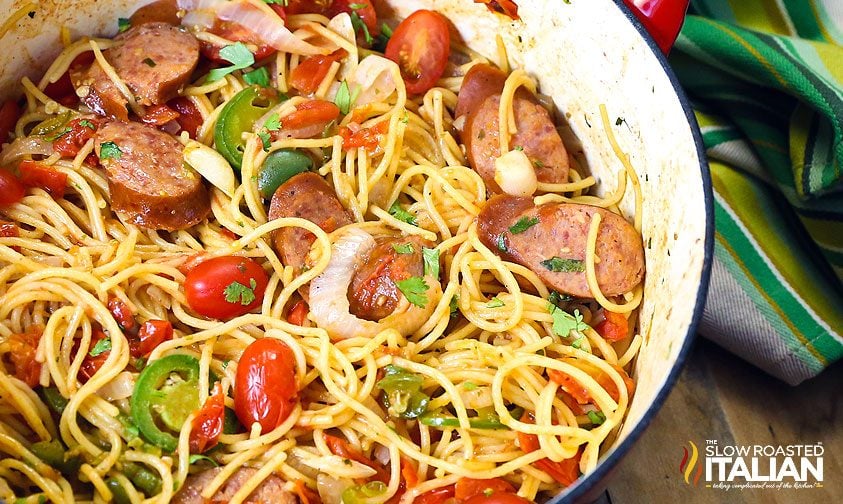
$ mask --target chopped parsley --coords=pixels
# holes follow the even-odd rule
[[[488,302],[486,306],[489,308],[496,308],[500,307],[505,306],[505,305],[504,301],[503,301],[497,297],[494,297]]]
[[[110,141],[108,142],[101,143],[100,148],[100,160],[112,159],[119,160],[122,155],[122,151],[116,143]]]
[[[219,467],[219,463],[213,459],[207,456],[199,454],[191,454],[189,457],[189,464],[193,464],[201,460],[207,461],[214,465],[215,467]]]
[[[540,264],[545,268],[553,272],[563,272],[567,273],[572,272],[585,272],[585,265],[584,261],[575,259],[565,259],[555,256],[551,258],[540,262]]]
[[[257,134],[260,139],[262,143],[262,147],[264,151],[269,151],[271,144],[271,136],[267,131],[263,130],[257,133]]]
[[[456,317],[459,311],[458,307],[459,301],[459,295],[454,295],[451,299],[449,303],[450,315],[453,319],[454,318]]]
[[[560,309],[556,309],[554,305],[548,304],[548,311],[552,314],[553,322],[552,326],[554,333],[561,337],[566,338],[570,336],[571,332],[579,334],[586,330],[589,326],[583,322],[583,316],[578,309],[571,314]]]
[[[131,25],[130,20],[127,18],[118,18],[118,32],[121,33],[129,29]]]
[[[254,54],[241,42],[236,42],[235,44],[229,45],[222,48],[219,53],[221,58],[231,63],[231,66],[212,69],[209,73],[207,79],[208,82],[213,82],[221,79],[232,72],[246,68],[255,63]]]
[[[109,352],[112,348],[112,342],[109,336],[105,338],[100,339],[94,346],[89,353],[90,357],[95,357],[107,352]]]
[[[573,300],[572,296],[566,294],[562,294],[556,291],[551,291],[549,295],[548,300],[554,307],[559,307],[561,303],[566,302]]]
[[[274,113],[269,116],[264,125],[264,129],[265,128],[270,131],[278,131],[281,127],[281,122],[279,117],[277,113]]]
[[[596,426],[602,425],[606,419],[605,414],[600,411],[588,411],[587,415],[592,424]]]
[[[539,223],[539,218],[537,217],[529,218],[525,216],[519,219],[513,226],[509,227],[509,231],[513,234],[520,234]]]
[[[523,146],[517,145],[519,146],[514,146],[513,150],[518,151],[522,151],[524,150]]]
[[[374,39],[370,33],[367,25],[356,11],[357,8],[362,8],[366,7],[368,5],[364,4],[351,4],[350,6],[353,10],[350,14],[351,22],[355,32],[362,32],[365,42],[369,45],[373,45]],[[359,6],[355,9],[354,5]]]
[[[335,97],[334,102],[340,110],[342,114],[348,114],[351,108],[352,103],[354,100],[350,92],[348,84],[346,80],[343,80],[337,92]]]
[[[144,59],[143,58],[143,63],[150,67],[154,67],[157,66],[156,62],[150,58],[148,57]]]
[[[290,0],[262,0],[267,4],[276,4],[284,7],[288,6],[288,1]]]
[[[389,210],[390,215],[391,215],[398,220],[414,226],[418,225],[417,224],[416,217],[402,208],[397,201],[393,203]]]
[[[404,280],[395,282],[396,287],[400,290],[410,303],[419,307],[423,308],[427,305],[428,301],[427,295],[425,293],[430,289],[422,277],[411,277]]]
[[[478,387],[475,383],[471,382],[464,382],[462,386],[465,390],[470,391],[476,390]]]
[[[247,72],[243,73],[242,77],[245,82],[250,85],[258,85],[262,87],[269,87],[270,83],[269,73],[265,67],[261,67],[254,70]]]
[[[422,248],[422,252],[424,263],[424,272],[425,276],[430,276],[434,278],[439,278],[440,262],[439,264],[440,254],[439,249]]]
[[[244,306],[247,306],[256,300],[255,291],[257,284],[253,277],[250,281],[250,287],[234,281],[224,289],[225,300],[230,303],[239,303]]]
[[[402,244],[393,244],[392,247],[397,254],[404,255],[414,254],[414,249],[412,243],[406,243]]]
[[[573,348],[577,349],[581,349],[582,347],[583,342],[585,341],[585,337],[584,336],[580,336],[580,337],[573,341],[571,345]]]
[[[226,360],[222,362],[221,366],[223,370],[227,369],[227,368],[230,364],[230,359],[226,359]]]
[[[81,119],[78,124],[83,127],[86,127],[93,130],[96,130],[96,125],[89,120],[87,119]]]
[[[545,166],[543,162],[537,159],[533,161],[533,164],[538,168],[542,168]]]

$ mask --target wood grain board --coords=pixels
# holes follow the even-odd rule
[[[843,503],[843,362],[839,362],[819,376],[794,388],[767,375],[709,342],[699,339],[676,386],[650,427],[619,466],[601,503],[624,504],[675,502],[688,503],[773,503],[777,504],[804,503]],[[698,486],[687,485],[679,469],[684,447],[692,440],[702,451],[707,439],[717,440],[721,446],[729,444],[767,445],[810,444],[823,443],[824,482],[821,488],[795,489],[764,489],[724,490],[706,487],[703,477]]]

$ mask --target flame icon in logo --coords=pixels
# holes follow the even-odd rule
[[[690,453],[688,447],[683,447],[683,456],[679,466],[679,472],[684,475],[685,484],[697,486],[702,473],[702,462],[698,464],[699,454],[698,448],[692,441],[688,441],[690,448]],[[691,475],[697,467],[693,479],[693,483],[690,482]]]

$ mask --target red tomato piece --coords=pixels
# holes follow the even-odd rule
[[[69,108],[75,108],[79,104],[79,100],[70,77],[70,70],[89,65],[93,62],[94,58],[93,51],[86,51],[76,56],[69,66],[69,70],[64,73],[56,82],[48,84],[44,90],[45,94],[57,102]]]
[[[299,326],[303,326],[307,316],[308,311],[308,307],[307,303],[303,300],[298,300],[292,307],[289,311],[287,317],[287,321],[292,324]]]
[[[177,97],[167,102],[167,106],[178,113],[178,117],[174,118],[180,127],[179,134],[183,131],[187,131],[190,138],[195,139],[198,135],[199,130],[204,121],[201,113],[194,103],[188,97]]]
[[[184,286],[187,302],[194,311],[208,318],[221,319],[229,319],[252,311],[261,305],[268,282],[268,275],[258,263],[249,258],[237,256],[222,256],[203,261],[187,273]]]
[[[30,326],[25,333],[16,333],[11,335],[7,341],[9,346],[9,351],[8,355],[13,368],[12,374],[32,388],[36,387],[39,383],[42,364],[35,359],[38,346],[43,332],[43,328],[39,326]]]
[[[8,99],[0,107],[0,144],[8,142],[10,133],[14,130],[16,124],[21,114],[20,109],[16,101],[12,99]]]
[[[64,197],[65,190],[67,183],[67,175],[53,168],[31,160],[24,160],[19,164],[20,179],[25,187],[37,187],[45,190],[55,199],[60,199]]]
[[[186,276],[186,275],[196,267],[203,262],[208,259],[208,254],[204,252],[202,252],[189,256],[182,264],[177,267],[180,272]]]
[[[406,485],[406,488],[410,489],[418,485],[419,480],[417,468],[412,460],[402,455],[400,459],[401,474]]]
[[[486,495],[498,493],[511,493],[515,491],[512,485],[500,478],[482,479],[462,478],[456,482],[455,491],[455,498],[462,500],[468,499],[477,495]]]
[[[354,148],[363,148],[369,152],[374,152],[379,146],[381,140],[388,130],[389,121],[381,121],[372,127],[366,128],[362,128],[354,132],[349,128],[344,126],[339,129],[339,133],[343,140],[343,149],[348,150]]]
[[[137,323],[131,309],[121,299],[111,296],[107,302],[107,306],[113,317],[125,332],[135,333],[137,330]]]
[[[515,20],[520,19],[518,12],[518,7],[514,0],[474,0],[475,3],[480,3],[485,4],[490,11],[503,14]]]
[[[90,353],[96,346],[98,342],[107,338],[106,334],[100,329],[95,329],[92,334],[88,352],[85,356],[79,371],[80,375],[79,377],[80,381],[84,383],[92,377],[102,366],[110,354],[110,351],[106,351],[95,356],[90,355]]]
[[[556,370],[548,369],[548,375],[550,379],[560,385],[563,391],[569,394],[580,404],[584,404],[593,403],[593,399],[587,389],[572,377],[565,373]],[[585,371],[594,378],[600,386],[604,388],[607,392],[615,401],[619,401],[619,392],[615,383],[610,376],[600,370],[594,369]],[[629,397],[633,394],[635,386],[634,382],[629,376],[621,367],[614,365],[614,367],[622,377],[627,389]]]
[[[287,0],[284,10],[287,15],[294,15],[312,13],[327,15],[327,12],[331,5],[333,0]]]
[[[12,222],[0,221],[0,237],[13,237],[15,238],[20,237],[20,229],[17,224]],[[17,252],[20,252],[20,247],[16,246],[10,247]]]
[[[285,12],[285,8],[281,5],[272,3],[274,4],[269,5],[272,10],[284,21],[286,26],[287,17],[287,13]]]
[[[310,100],[302,103],[297,106],[295,111],[281,118],[281,129],[273,133],[274,138],[282,137],[305,138],[310,138],[322,133],[329,123],[337,119],[341,111],[334,103],[323,100]]]
[[[53,141],[53,150],[61,154],[62,157],[74,157],[87,142],[87,141],[93,137],[100,124],[97,119],[86,118],[88,119],[74,119],[68,124],[69,130],[65,133]]]
[[[324,439],[328,447],[334,455],[336,455],[342,458],[352,460],[376,469],[378,466],[371,460],[354,447],[351,447],[346,440],[329,434],[324,434]]]
[[[140,118],[143,123],[155,126],[160,126],[177,119],[180,114],[165,104],[158,104],[146,108],[144,115]]]
[[[253,53],[256,60],[260,60],[273,54],[277,51],[273,47],[262,44],[262,40],[253,32],[247,28],[235,22],[216,20],[214,25],[209,31],[221,37],[231,41],[255,45],[257,48]],[[227,65],[231,63],[220,55],[220,50],[224,47],[214,45],[206,42],[202,42],[200,48],[202,55],[208,59],[220,64]]]
[[[580,404],[588,404],[593,400],[587,388],[582,385],[572,377],[566,373],[553,369],[548,369],[548,375],[551,380],[559,385],[562,389],[565,392],[571,396]]]
[[[444,504],[455,497],[455,485],[449,485],[449,486],[438,488],[424,493],[420,495],[415,499],[414,504]]]
[[[447,20],[437,12],[426,10],[418,10],[402,21],[396,28],[386,47],[385,56],[399,65],[408,93],[412,95],[422,94],[431,89],[443,74],[450,55],[450,34]]]
[[[574,457],[558,462],[554,462],[547,458],[541,459],[533,463],[536,468],[545,472],[559,483],[565,486],[571,485],[579,476],[579,464],[583,451],[581,447]],[[519,445],[524,453],[529,453],[539,449],[540,445],[536,435],[520,432],[519,431],[518,436]],[[534,419],[531,413],[525,412],[519,421],[526,423],[533,423]]]
[[[496,493],[488,496],[481,494],[464,501],[464,504],[532,504],[532,502],[514,493]]]
[[[294,481],[294,489],[293,491],[299,499],[300,504],[323,504],[317,492],[306,486],[301,480]],[[273,4],[272,7],[274,7],[278,4]]]
[[[333,63],[340,61],[349,54],[343,49],[339,49],[327,55],[318,55],[309,57],[299,63],[297,67],[293,69],[290,75],[290,85],[304,94],[311,94],[315,92],[324,79]]]
[[[20,201],[25,196],[25,186],[16,178],[14,174],[7,170],[0,168],[0,208],[7,207]]]
[[[235,412],[241,423],[249,429],[256,422],[261,425],[261,433],[268,433],[283,423],[294,408],[297,401],[297,387],[295,373],[295,360],[292,350],[285,344],[273,338],[261,338],[250,344],[243,353],[237,366],[234,396]]]
[[[199,410],[192,422],[192,427],[189,439],[190,453],[203,453],[217,445],[219,437],[223,430],[224,418],[224,398],[221,383],[217,381],[211,394]]]
[[[135,358],[147,357],[158,345],[173,338],[174,331],[171,322],[163,320],[148,320],[141,325],[137,333],[137,337],[130,340],[130,345],[131,355]]]
[[[629,335],[627,319],[621,314],[605,310],[603,313],[605,319],[594,327],[595,329],[602,337],[611,342],[619,341],[624,339]]]

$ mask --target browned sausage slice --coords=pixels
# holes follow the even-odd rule
[[[592,298],[584,270],[584,263],[588,231],[594,213],[600,213],[601,221],[596,246],[596,255],[599,259],[595,266],[596,277],[602,293],[607,296],[619,295],[630,291],[641,282],[644,274],[644,256],[642,239],[633,226],[622,217],[599,207],[579,204],[556,203],[535,207],[530,199],[501,195],[490,199],[478,217],[478,230],[482,243],[503,257],[528,267],[550,288],[581,298]],[[520,222],[521,226],[517,226],[514,233],[510,228]]]
[[[471,67],[464,77],[458,95],[458,100],[454,114],[454,118],[458,118],[478,108],[487,97],[494,94],[500,94],[504,87],[507,76],[503,71],[490,65],[481,63]]]
[[[96,61],[90,66],[70,70],[71,80],[81,101],[96,114],[111,117],[123,121],[128,121],[127,100],[113,82],[102,69]]]
[[[339,201],[334,191],[322,177],[312,172],[306,172],[292,177],[278,188],[272,198],[268,218],[272,220],[285,217],[298,217],[311,221],[327,232],[331,232],[339,228],[352,223],[352,219]],[[315,239],[313,234],[301,228],[284,228],[275,232],[273,237],[275,249],[284,264],[298,269],[305,264],[305,260]]]
[[[554,183],[564,183],[568,181],[569,161],[566,149],[547,110],[531,97],[525,97],[526,93],[516,92],[513,102],[513,106],[517,132],[511,136],[509,144],[513,149],[518,145],[532,162],[539,182]],[[500,156],[499,121],[500,94],[494,94],[487,97],[480,106],[468,113],[461,138],[466,147],[469,163],[485,181],[488,189],[493,192],[500,193],[500,188],[495,181],[495,159]]]
[[[130,18],[130,22],[132,26],[140,25],[151,22],[162,22],[176,26],[181,23],[178,13],[179,8],[176,0],[158,0],[141,7],[132,14]]]
[[[218,503],[229,502],[236,493],[258,470],[246,467],[242,467],[236,471],[226,481],[213,495],[209,500],[202,498],[201,493],[222,469],[218,468],[206,470],[188,477],[180,490],[176,493],[171,502],[175,504],[205,504],[209,502]],[[298,504],[298,499],[290,492],[284,489],[284,480],[277,476],[269,475],[243,502],[247,504],[263,504],[267,503],[282,504]]]
[[[432,244],[418,237],[394,238],[377,238],[375,247],[362,264],[352,279],[348,293],[351,313],[360,318],[372,321],[378,321],[392,314],[396,308],[402,296],[394,283],[414,276],[419,277],[424,276],[423,247],[433,248]]]
[[[187,229],[205,219],[210,212],[210,198],[200,176],[183,162],[183,146],[173,136],[141,123],[112,121],[108,123],[97,131],[94,139],[96,152],[108,176],[112,208],[128,221],[145,228],[169,230]]]

